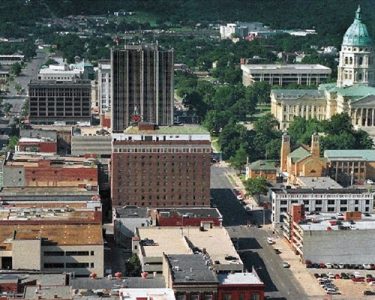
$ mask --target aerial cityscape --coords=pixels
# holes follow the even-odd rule
[[[198,1],[194,0],[0,0],[0,300],[220,300],[338,300],[375,299],[375,0],[310,1],[302,0],[215,0]]]

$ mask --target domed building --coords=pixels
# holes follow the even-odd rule
[[[360,7],[357,8],[354,20],[344,35],[340,53],[338,69],[337,83],[321,84],[317,90],[271,90],[271,111],[278,120],[280,124],[280,129],[287,129],[294,117],[299,116],[307,119],[314,118],[321,120],[328,119],[335,114],[346,112],[351,116],[352,122],[355,128],[359,128],[368,132],[371,136],[375,138],[375,63],[374,42],[368,32],[367,27],[363,22]]]

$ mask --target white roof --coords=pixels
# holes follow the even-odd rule
[[[242,64],[241,69],[245,72],[254,74],[265,73],[284,73],[289,74],[290,72],[297,73],[315,73],[313,72],[324,74],[331,74],[331,69],[325,66],[318,64],[261,64]]]
[[[120,298],[120,300],[136,300],[140,298],[144,298],[156,300],[175,300],[174,292],[172,289],[166,288],[124,288],[119,290]]]
[[[257,284],[263,284],[263,283],[260,279],[256,273],[229,273],[227,274],[219,274],[218,277],[219,280],[221,285],[230,284],[234,284],[239,285],[244,284],[242,285]]]

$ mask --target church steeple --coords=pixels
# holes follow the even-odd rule
[[[338,69],[338,77],[337,84],[339,87],[350,86],[356,84],[366,85],[371,86],[375,86],[375,71],[373,47],[373,41],[368,32],[367,27],[362,21],[361,7],[359,5],[355,13],[355,17],[353,22],[346,32],[343,38],[343,41],[340,53],[340,59]]]

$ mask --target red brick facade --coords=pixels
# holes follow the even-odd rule
[[[57,142],[50,142],[44,141],[46,142],[20,142],[18,143],[19,151],[24,152],[39,152],[56,153],[57,151]]]
[[[224,300],[228,299],[233,300],[238,300],[245,299],[264,300],[264,284],[258,284],[260,285],[252,284],[245,285],[243,284],[228,284],[224,285],[219,285],[218,288],[217,300]]]
[[[180,140],[178,141],[114,141],[114,145],[124,147],[129,147],[138,148],[133,152],[120,151],[112,153],[111,178],[112,202],[113,206],[135,205],[140,207],[144,206],[153,207],[176,207],[199,206],[210,206],[210,141],[188,141]]]

